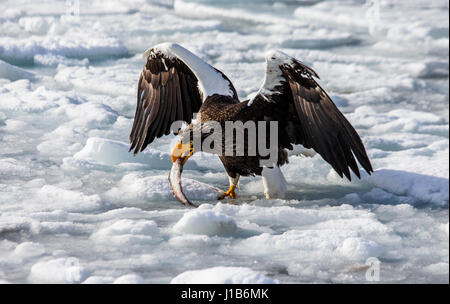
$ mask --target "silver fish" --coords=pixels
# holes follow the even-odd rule
[[[183,170],[183,165],[184,157],[179,157],[173,164],[171,170],[169,174],[169,181],[174,195],[177,199],[177,200],[183,204],[183,205],[188,206],[196,207],[197,206],[190,202],[183,192],[181,182],[181,174]]]

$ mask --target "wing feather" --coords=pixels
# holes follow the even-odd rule
[[[181,76],[180,86],[181,90],[180,95],[184,96],[187,102],[185,103],[188,104],[192,104],[192,106],[194,109],[199,108],[196,100],[191,97],[191,95],[188,90],[189,90],[189,88],[186,81],[186,76],[187,75],[183,74]],[[177,96],[177,101],[180,100],[181,100],[181,96]]]
[[[163,87],[169,96],[168,98],[168,102],[160,102],[160,107],[153,123],[154,123],[154,132],[152,132],[152,136],[154,134],[155,137],[158,137],[162,136],[162,129],[165,123],[165,121],[168,105],[171,102],[170,97],[172,90],[172,82],[171,75],[168,76],[170,77],[166,83],[166,86]]]
[[[170,134],[170,129],[171,125],[174,120],[175,119],[172,119],[173,112],[174,100],[170,100],[172,101],[167,102],[167,108],[163,122],[162,129],[158,137],[161,136]],[[177,88],[177,80],[173,81],[174,90],[178,89]],[[175,76],[177,75],[176,73]]]
[[[130,133],[131,150],[136,154],[141,151],[156,138],[170,134],[172,125],[177,119],[190,123],[194,112],[198,112],[203,102],[202,98],[215,94],[224,94],[237,98],[236,90],[225,75],[179,45],[173,44],[161,44],[145,52],[146,63],[139,77],[137,96],[137,105],[132,129]],[[208,78],[212,77],[213,81]]]
[[[278,120],[281,125],[279,129],[285,136],[279,136],[283,142],[279,143],[282,147],[290,148],[294,144],[300,143],[307,148],[312,148],[326,160],[340,176],[344,176],[351,180],[350,168],[359,179],[360,173],[356,159],[370,175],[373,170],[362,141],[357,132],[335,105],[329,96],[313,77],[320,78],[313,70],[297,60],[281,52],[271,52],[266,58],[266,79],[258,94],[248,103],[250,107],[256,101],[260,104],[265,104],[264,111],[274,120]]]

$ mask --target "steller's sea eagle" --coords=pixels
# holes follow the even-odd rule
[[[155,139],[173,132],[183,136],[186,130],[193,131],[198,127],[214,121],[223,126],[227,121],[236,122],[277,122],[277,156],[274,165],[266,167],[278,169],[275,178],[268,178],[264,173],[265,168],[260,164],[263,158],[260,154],[250,155],[247,148],[248,133],[245,138],[244,147],[245,154],[226,155],[217,153],[229,177],[230,187],[220,198],[229,197],[236,198],[235,189],[241,176],[262,175],[265,186],[274,180],[284,180],[278,168],[288,162],[287,150],[292,150],[294,145],[301,145],[318,153],[341,177],[345,176],[351,181],[350,168],[359,179],[360,173],[356,159],[369,175],[373,172],[371,164],[359,135],[314,78],[319,78],[314,70],[292,57],[278,50],[267,52],[264,82],[258,92],[252,99],[240,102],[233,84],[224,74],[178,44],[172,43],[163,43],[149,49],[144,53],[145,65],[140,75],[137,94],[137,107],[130,136],[131,148],[136,154],[143,150]],[[182,164],[195,152],[193,139],[191,135],[185,140],[179,142],[172,151],[172,159],[174,163],[182,159]],[[171,124],[176,121],[185,121],[189,127],[179,130],[171,130]],[[193,122],[193,113],[200,113],[200,118]],[[203,142],[209,134],[207,132],[200,137]],[[258,137],[258,140],[267,140],[267,137]],[[236,152],[237,146],[235,142],[232,149]]]

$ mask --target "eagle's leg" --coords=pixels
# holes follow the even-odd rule
[[[229,177],[230,185],[229,189],[218,197],[219,200],[226,199],[224,198],[229,197],[233,199],[237,197],[236,196],[235,190],[238,185],[239,180],[240,176],[239,174],[236,174],[236,177],[234,178],[230,176]]]
[[[284,198],[287,190],[287,183],[283,175],[283,174],[278,166],[274,166],[273,168],[264,167],[262,173],[262,179],[264,187],[264,192],[266,199]]]

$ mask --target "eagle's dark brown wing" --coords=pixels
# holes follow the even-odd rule
[[[139,79],[137,95],[137,104],[134,121],[130,136],[131,147],[130,151],[134,149],[134,155],[143,150],[156,138],[170,134],[172,122],[181,121],[190,123],[193,117],[193,113],[198,112],[202,104],[203,98],[216,92],[227,94],[225,89],[229,88],[229,95],[237,99],[237,95],[233,86],[225,75],[179,45],[166,43],[159,45],[145,52],[146,62]],[[211,81],[212,77],[218,77],[216,82],[219,87],[216,91]],[[205,86],[199,85],[202,80]]]
[[[278,120],[281,126],[279,130],[283,133],[279,138],[281,147],[291,148],[293,144],[301,144],[307,148],[311,148],[321,155],[324,160],[328,162],[341,177],[345,176],[351,181],[350,169],[360,178],[360,174],[356,159],[369,174],[374,172],[364,146],[359,136],[353,127],[336,106],[328,95],[314,79],[317,75],[313,70],[297,60],[278,51],[267,56],[266,80],[253,102],[267,104],[267,115],[270,119]]]

